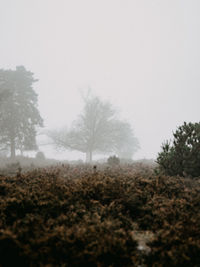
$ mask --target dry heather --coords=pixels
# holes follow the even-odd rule
[[[177,177],[155,176],[152,167],[139,164],[125,165],[113,169],[102,166],[98,166],[95,172],[91,166],[73,166],[67,165],[36,170],[13,177],[0,176],[0,266],[118,266],[200,266],[200,180]]]

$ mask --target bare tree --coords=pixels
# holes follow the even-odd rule
[[[80,151],[86,154],[86,161],[91,163],[93,153],[116,153],[120,155],[120,152],[125,151],[125,147],[129,147],[129,155],[133,152],[138,148],[138,144],[137,140],[133,135],[130,125],[126,122],[119,121],[116,117],[116,111],[109,102],[105,102],[101,100],[98,97],[89,95],[84,99],[85,103],[83,111],[81,115],[73,122],[71,127],[69,130],[65,128],[65,129],[58,131],[52,131],[48,134],[52,139],[57,147]],[[127,142],[131,142],[128,145]]]

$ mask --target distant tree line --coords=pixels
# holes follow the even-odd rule
[[[55,146],[71,150],[76,150],[85,153],[87,162],[91,162],[94,153],[110,154],[112,153],[121,158],[131,158],[139,147],[139,143],[137,139],[134,135],[133,130],[128,122],[124,121],[118,119],[116,111],[110,103],[102,100],[99,97],[88,94],[87,97],[83,97],[84,105],[82,112],[72,124],[71,128],[67,130],[66,129],[50,131],[48,135],[52,139]],[[37,105],[38,101],[37,95],[33,88],[33,84],[37,81],[33,76],[32,72],[26,70],[24,66],[19,66],[14,70],[8,70],[0,69],[0,150],[9,150],[11,159],[15,159],[16,151],[20,151],[22,155],[24,151],[37,149],[36,137],[38,128],[43,126],[43,120],[40,115]]]
[[[119,158],[130,159],[139,148],[139,144],[138,140],[134,135],[131,125],[127,122],[118,118],[116,111],[110,103],[106,101],[102,101],[99,97],[89,94],[83,98],[84,104],[82,112],[72,124],[69,129],[64,128],[60,130],[49,131],[47,135],[53,140],[55,147],[79,151],[85,153],[87,162],[91,162],[93,158],[93,154],[96,153],[115,155],[108,160],[113,164],[119,161]],[[33,76],[32,72],[26,70],[24,66],[19,66],[14,70],[8,70],[0,69],[0,150],[9,150],[11,159],[15,159],[16,151],[22,152],[29,150],[37,150],[36,136],[38,128],[43,126],[43,120],[40,115],[38,108],[38,97],[33,88],[33,84],[37,81]],[[162,146],[162,151],[158,153],[157,160],[158,166],[157,171],[170,175],[190,176],[195,177],[200,176],[200,123],[185,123],[173,133],[174,137],[173,143],[166,141]],[[37,157],[41,159],[45,158],[44,154],[38,153]]]

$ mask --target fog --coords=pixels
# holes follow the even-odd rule
[[[134,155],[134,159],[147,158],[155,158],[163,141],[172,137],[172,132],[184,122],[199,122],[200,116],[200,19],[200,0],[100,0],[41,0],[0,0],[0,68],[13,69],[18,65],[22,65],[32,72],[39,81],[33,85],[38,95],[40,113],[44,120],[45,127],[42,131],[59,128],[72,122],[82,110],[83,106],[81,94],[91,88],[93,93],[110,102],[120,111],[120,117],[132,125],[135,135],[139,140],[141,149]],[[41,146],[47,157],[71,159],[85,158],[81,153],[59,153],[51,147]],[[38,136],[39,145],[45,143],[44,137]]]

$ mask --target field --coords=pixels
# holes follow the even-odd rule
[[[140,163],[133,163],[111,168],[105,165],[99,165],[96,169],[88,165],[80,165],[76,166],[67,164],[37,169],[11,176],[1,175],[0,180],[0,266],[118,266],[200,266],[200,178],[169,177],[155,174],[153,166]]]

